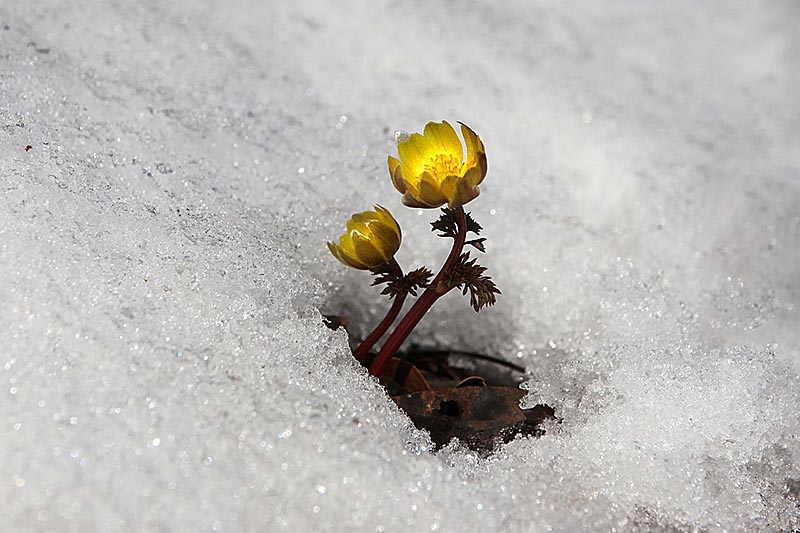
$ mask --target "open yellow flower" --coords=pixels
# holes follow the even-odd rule
[[[412,207],[435,208],[447,203],[451,209],[464,205],[479,195],[478,185],[483,181],[487,171],[487,163],[484,145],[475,132],[461,122],[461,129],[466,147],[466,159],[461,141],[453,127],[446,120],[440,123],[430,122],[425,126],[423,134],[414,133],[406,139],[398,143],[399,160],[391,156],[388,157],[388,166],[394,186],[403,196],[403,204]]]
[[[391,261],[399,248],[402,238],[400,227],[389,211],[377,204],[373,210],[355,214],[347,222],[346,233],[340,237],[338,245],[332,242],[327,243],[328,247],[333,255],[341,262],[347,266],[358,269],[367,270],[373,270]]]

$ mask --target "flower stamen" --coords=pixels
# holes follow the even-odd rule
[[[424,165],[424,170],[432,174],[432,175],[440,180],[448,176],[455,175],[460,175],[462,167],[462,161],[458,159],[455,155],[447,153],[442,153],[436,155],[428,160]]]

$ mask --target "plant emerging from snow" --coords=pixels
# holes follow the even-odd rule
[[[328,247],[336,258],[349,267],[371,271],[377,277],[372,285],[385,285],[383,292],[394,302],[386,316],[353,353],[356,358],[363,362],[372,347],[386,332],[396,320],[408,295],[416,296],[418,290],[424,288],[423,292],[394,329],[368,368],[372,375],[380,376],[386,365],[424,315],[439,298],[456,288],[470,294],[471,305],[478,313],[483,307],[493,305],[500,291],[485,273],[486,269],[462,249],[469,245],[485,253],[484,238],[466,239],[469,233],[479,234],[482,228],[462,207],[479,195],[479,186],[488,171],[484,145],[475,132],[461,123],[466,151],[454,128],[447,121],[427,123],[422,134],[401,135],[398,141],[399,159],[388,156],[389,172],[394,186],[403,195],[402,202],[409,207],[436,208],[447,204],[439,218],[430,224],[440,237],[453,239],[452,249],[436,277],[425,266],[405,274],[394,257],[401,243],[401,229],[389,211],[379,206],[372,211],[354,214],[348,222],[345,234],[340,237],[339,244],[329,242]]]

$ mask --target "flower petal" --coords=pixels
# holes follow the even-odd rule
[[[339,254],[337,245],[334,243],[329,241],[326,243],[332,255],[341,261],[340,257],[339,259]]]
[[[441,182],[440,188],[443,194],[448,200],[454,197],[456,190],[457,186],[457,182],[463,178],[458,176],[452,175],[447,177]]]
[[[445,120],[440,123],[430,122],[424,127],[424,137],[429,140],[437,153],[445,153],[453,155],[459,162],[463,162],[463,149],[461,141],[453,127]]]
[[[344,256],[354,257],[354,250],[351,235],[349,231],[341,236],[337,247],[340,253]]]
[[[466,179],[461,179],[457,181],[457,186],[454,194],[447,204],[451,209],[462,206],[475,198],[479,195],[479,188]]]
[[[415,208],[433,208],[438,207],[442,204],[433,205],[426,203],[420,199],[410,193],[408,190],[402,197],[402,203],[408,207]]]
[[[338,246],[332,242],[328,242],[328,247],[334,257],[347,266],[353,268],[362,270],[367,269],[367,267],[353,258],[344,253],[344,251]]]
[[[467,148],[467,155],[465,163],[465,168],[476,167],[480,168],[480,179],[478,183],[482,181],[486,174],[488,169],[484,145],[478,136],[474,131],[464,124],[459,122],[461,129]]]
[[[400,226],[391,214],[388,209],[376,204],[374,207],[375,208],[375,212],[380,218],[386,226],[390,227],[397,235],[400,240],[402,239],[402,232]]]
[[[404,194],[410,194],[414,196],[419,196],[419,185],[420,179],[419,175],[409,175],[408,170],[405,166],[401,164],[398,171],[402,173],[403,178],[403,182],[405,186],[406,191],[404,191]]]
[[[400,244],[400,236],[392,227],[379,221],[375,221],[370,224],[369,230],[370,232],[370,241],[379,251],[384,259],[384,262],[388,262],[392,258],[399,248]]]
[[[359,232],[363,234],[367,234],[367,224],[368,218],[365,217],[366,213],[356,213],[349,219],[346,225],[346,232],[349,234],[353,232]]]
[[[424,202],[437,207],[445,203],[447,199],[444,195],[436,178],[428,172],[422,172],[421,179],[419,185],[419,193],[418,197]]]
[[[351,234],[355,258],[369,268],[374,268],[388,261],[391,257],[387,259],[376,246],[375,247],[368,237],[357,232]]]
[[[407,189],[407,186],[403,176],[402,165],[399,160],[389,155],[388,162],[389,170],[393,185],[399,193],[405,193]]]
[[[478,164],[480,171],[480,177],[478,181],[479,185],[482,182],[486,175],[488,170],[488,165],[484,147],[482,142],[479,138]]]
[[[405,171],[408,170],[412,176],[417,176],[422,173],[425,164],[436,152],[430,140],[417,133],[412,133],[408,140],[398,143],[398,152]]]
[[[470,185],[475,186],[479,185],[482,179],[480,171],[478,167],[472,167],[468,168],[464,175],[461,179],[469,183]]]

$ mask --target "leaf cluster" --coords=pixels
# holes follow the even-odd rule
[[[442,208],[442,215],[435,221],[431,223],[432,231],[439,231],[438,236],[443,237],[449,237],[455,239],[457,236],[458,230],[456,210],[448,208]],[[478,236],[483,228],[472,218],[470,213],[466,213],[466,229],[468,233],[473,233]],[[486,251],[484,243],[487,239],[485,238],[479,238],[464,242],[466,245],[470,245],[482,252]]]
[[[428,287],[430,279],[433,275],[431,271],[425,267],[421,267],[417,269],[409,272],[402,277],[394,272],[375,272],[376,278],[371,285],[375,286],[385,284],[381,294],[388,295],[390,299],[399,296],[404,296],[408,294],[416,297],[418,289]]]
[[[458,261],[446,275],[444,282],[448,288],[461,288],[464,295],[470,292],[470,304],[477,313],[484,307],[494,305],[496,301],[496,294],[502,294],[490,277],[485,275],[487,268],[476,263],[476,258],[470,258],[469,251],[461,254]]]

